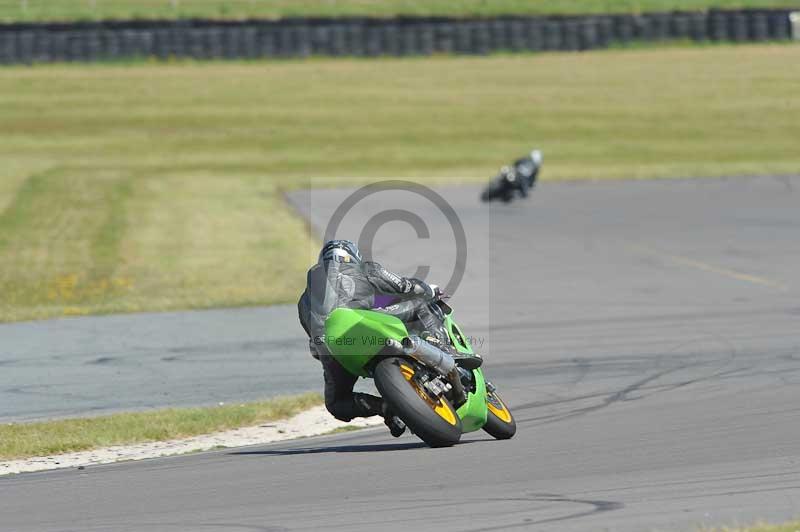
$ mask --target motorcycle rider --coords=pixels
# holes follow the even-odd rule
[[[402,277],[387,270],[377,263],[363,260],[356,244],[347,240],[332,240],[324,243],[317,262],[307,273],[307,286],[298,303],[298,313],[301,324],[308,335],[312,356],[319,359],[323,367],[325,388],[324,393],[326,408],[336,419],[349,421],[356,417],[382,415],[393,436],[398,437],[404,432],[405,426],[401,420],[387,411],[381,398],[369,394],[352,392],[358,377],[347,371],[332,357],[325,343],[325,321],[333,310],[341,307],[361,309],[372,309],[390,314],[424,331],[419,335],[444,350],[451,351],[447,334],[443,327],[443,316],[438,306],[432,303],[437,295],[432,287],[419,279]]]
[[[534,187],[543,162],[542,151],[533,149],[529,154],[514,161],[513,165],[502,167],[498,175],[490,181],[488,186],[481,195],[482,201],[490,201],[494,199],[499,199],[507,203],[513,200],[517,192],[523,198],[528,197],[530,189]]]
[[[526,156],[516,160],[513,165],[515,174],[519,180],[518,184],[522,197],[527,197],[529,189],[534,188],[543,160],[542,154],[540,150],[534,149]]]

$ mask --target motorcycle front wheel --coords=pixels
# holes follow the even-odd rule
[[[515,435],[516,431],[516,424],[513,416],[508,408],[505,404],[495,392],[487,392],[487,404],[488,410],[487,421],[483,428],[488,434],[497,439],[509,439]]]
[[[449,400],[444,397],[432,398],[424,388],[414,378],[416,371],[412,362],[399,358],[387,358],[377,365],[374,372],[375,385],[392,412],[400,418],[412,432],[432,447],[448,447],[459,442],[462,432],[461,421]]]

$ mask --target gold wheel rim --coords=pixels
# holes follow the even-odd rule
[[[509,410],[500,398],[495,393],[487,393],[487,407],[493,414],[505,423],[510,423],[512,418]]]
[[[443,397],[437,401],[433,401],[428,395],[412,378],[415,373],[413,368],[404,364],[400,364],[400,369],[404,377],[416,392],[434,411],[434,412],[451,425],[455,426],[457,423],[457,417]]]

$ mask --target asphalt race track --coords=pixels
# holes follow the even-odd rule
[[[312,365],[293,306],[72,318],[24,323],[0,324],[0,422],[70,416],[166,406],[192,406],[239,400],[256,400],[264,397],[318,389],[320,377],[318,369]]]
[[[487,371],[517,416],[519,431],[512,441],[492,441],[483,433],[466,434],[462,444],[450,449],[428,449],[409,434],[395,441],[383,428],[271,445],[131,463],[0,478],[0,531],[161,531],[404,530],[481,531],[494,530],[613,531],[693,530],[695,526],[785,520],[800,514],[800,178],[755,178],[540,185],[529,202],[489,208],[478,203],[476,188],[437,189],[455,209],[470,242],[463,278],[451,301],[464,328],[482,347]],[[436,221],[436,207],[421,200],[416,212],[430,226],[429,238],[420,240],[410,225],[394,221],[375,230],[375,257],[409,275],[419,265],[430,267],[430,280],[449,276],[453,265],[452,233],[446,220]],[[348,191],[328,191],[292,196],[320,232]],[[342,224],[339,235],[358,231],[375,212],[409,208],[399,191],[393,199],[376,195]]]

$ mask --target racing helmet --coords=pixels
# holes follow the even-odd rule
[[[357,264],[362,262],[362,257],[356,244],[348,240],[330,240],[325,243],[319,255],[319,262],[322,263],[332,261],[340,263],[355,263]]]

